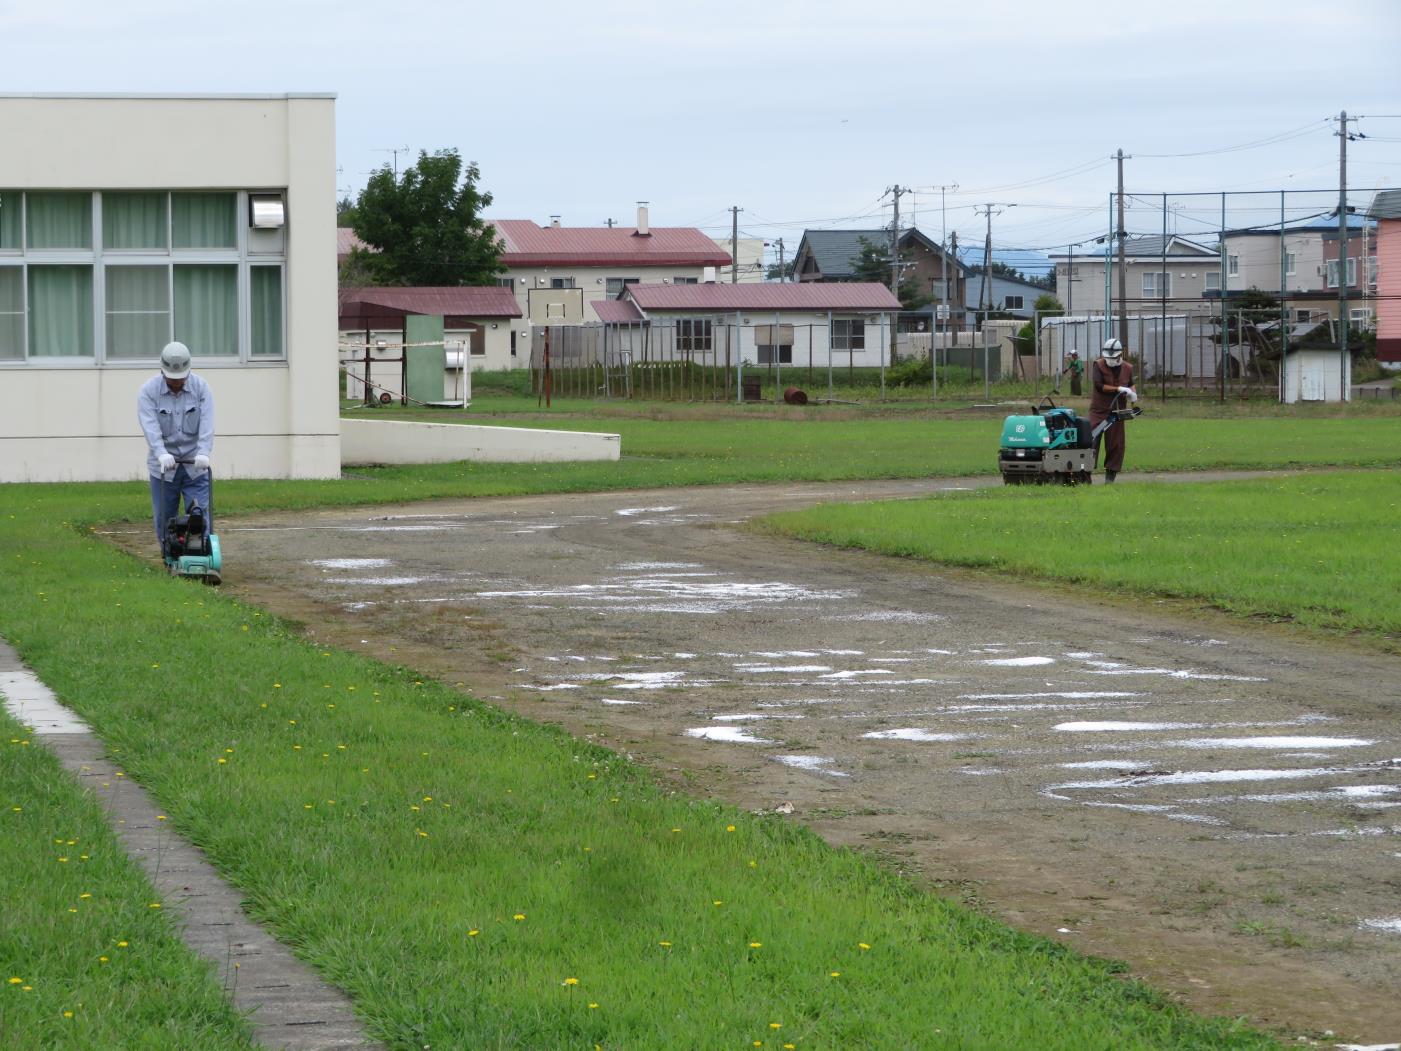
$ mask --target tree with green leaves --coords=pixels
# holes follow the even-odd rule
[[[492,195],[477,189],[481,171],[475,163],[464,165],[456,149],[421,151],[417,162],[396,175],[388,165],[373,172],[355,204],[352,223],[356,234],[376,251],[353,250],[344,269],[370,278],[375,285],[446,286],[490,284],[501,271],[500,255],[502,246],[494,228],[481,219],[480,212],[492,202]]]
[[[889,247],[883,244],[877,244],[862,236],[860,242],[862,246],[860,254],[852,260],[853,277],[858,281],[880,283],[888,286],[891,270],[891,261]],[[934,300],[931,296],[921,293],[914,278],[902,278],[898,283],[896,295],[905,310],[918,310],[929,305]],[[901,250],[902,271],[912,260],[912,254],[907,250]]]

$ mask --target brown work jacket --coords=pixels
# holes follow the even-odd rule
[[[1104,387],[1134,386],[1133,366],[1128,361],[1122,361],[1118,367],[1110,367],[1100,357],[1091,364],[1091,389],[1090,412],[1091,420],[1096,423],[1100,422],[1106,417],[1118,398],[1118,391],[1108,390]],[[1120,400],[1120,409],[1131,403],[1125,398]]]

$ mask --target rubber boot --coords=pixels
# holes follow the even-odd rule
[[[1106,484],[1113,484],[1116,478],[1117,472],[1113,471],[1106,471]]]

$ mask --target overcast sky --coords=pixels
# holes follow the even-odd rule
[[[336,92],[340,185],[355,194],[392,147],[455,148],[479,164],[494,216],[597,226],[609,217],[631,225],[637,200],[649,200],[654,225],[696,225],[728,237],[730,205],[740,205],[742,235],[785,239],[790,257],[805,226],[877,226],[890,221],[890,185],[913,186],[900,211],[937,238],[942,234],[939,184],[958,184],[947,196],[947,224],[966,243],[983,238],[975,203],[1016,204],[993,219],[996,245],[1048,249],[1103,232],[1114,179],[1113,151],[1124,148],[1129,193],[1327,188],[1338,180],[1337,112],[1370,115],[1354,127],[1370,137],[1349,144],[1350,186],[1401,186],[1401,3],[1391,0],[1170,0],[1156,3],[1086,0],[865,3],[779,0],[672,5],[614,0],[475,3],[249,0],[239,5],[161,0],[0,0],[4,91]],[[1186,235],[1214,225],[1220,201],[1174,196],[1170,224]],[[1279,201],[1231,199],[1229,225],[1278,220]],[[1135,201],[1128,226],[1145,233],[1161,229],[1161,208]],[[1299,196],[1287,200],[1290,219],[1333,206],[1337,201]]]

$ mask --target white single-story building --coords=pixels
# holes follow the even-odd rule
[[[144,479],[147,448],[136,419],[137,390],[155,371],[162,346],[173,338],[187,344],[216,401],[215,469],[221,476],[304,478],[336,476],[340,469],[336,334],[334,94],[186,95],[0,94],[0,375],[9,408],[0,417],[0,482]]]
[[[774,283],[755,284],[709,283],[689,285],[631,284],[622,289],[617,300],[593,304],[602,322],[615,331],[614,345],[629,350],[634,342],[641,348],[644,340],[663,357],[679,357],[710,364],[736,363],[822,366],[833,364],[877,367],[889,363],[891,331],[902,305],[884,285],[876,283]]]
[[[367,371],[371,384],[392,392],[402,388],[398,359],[402,357],[407,316],[431,316],[444,318],[445,369],[443,399],[460,400],[466,389],[461,370],[477,371],[506,369],[526,366],[529,350],[512,323],[523,313],[510,289],[500,287],[446,286],[422,287],[346,288],[339,291],[339,319],[341,360],[346,372],[346,398],[362,398]]]

